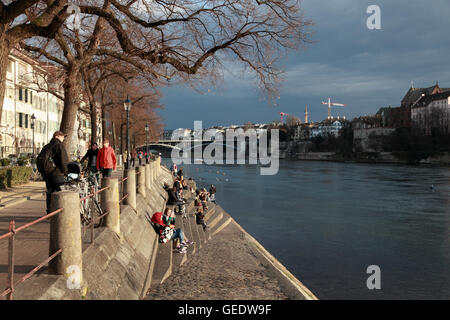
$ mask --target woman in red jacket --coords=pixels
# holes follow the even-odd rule
[[[116,157],[113,148],[109,146],[109,140],[105,139],[103,143],[103,148],[100,149],[98,153],[96,166],[98,170],[101,170],[103,178],[104,177],[110,177],[111,175],[112,170],[116,170]]]

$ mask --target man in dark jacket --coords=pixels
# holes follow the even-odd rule
[[[177,205],[179,210],[177,211],[180,212],[182,211],[182,207],[184,203],[184,201],[178,197],[177,193],[177,189],[175,186],[171,189],[167,190],[168,194],[168,198],[167,203],[169,205]]]
[[[54,192],[61,191],[61,187],[64,183],[64,177],[68,172],[67,164],[69,163],[67,152],[63,142],[67,134],[57,130],[54,134],[51,140],[42,150],[38,158],[45,155],[49,159],[44,159],[46,166],[45,172],[40,172],[46,184],[47,193],[46,194],[47,214],[50,213],[51,195]]]
[[[98,154],[98,147],[97,143],[94,142],[91,147],[86,153],[84,157],[81,159],[81,163],[82,163],[87,159],[88,159],[88,163],[87,168],[92,171],[94,172],[98,171],[96,169],[96,162]]]

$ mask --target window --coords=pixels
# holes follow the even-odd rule
[[[18,89],[19,93],[19,101],[23,101],[23,88],[20,88]]]
[[[28,103],[28,89],[23,90],[25,91],[25,101],[24,99],[25,103]]]
[[[25,128],[28,128],[28,114],[25,114]]]
[[[10,86],[8,86],[6,90],[7,90],[7,97],[11,99],[14,99],[14,88]]]
[[[30,89],[30,102],[33,106],[33,93]]]
[[[18,117],[19,127],[23,127],[23,113],[18,113]]]
[[[12,73],[13,71],[13,63],[14,63],[13,61],[9,61],[8,65],[7,70],[8,73]]]

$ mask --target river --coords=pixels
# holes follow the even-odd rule
[[[450,299],[450,168],[390,165],[374,165],[347,163],[294,161],[280,161],[280,170],[276,176],[260,176],[260,167],[247,165],[241,166],[233,165],[229,166],[183,165],[186,177],[193,177],[200,186],[216,185],[218,202],[228,213],[266,248],[320,299]],[[381,271],[381,290],[369,290],[366,283],[369,276],[366,269],[372,265],[379,266]]]

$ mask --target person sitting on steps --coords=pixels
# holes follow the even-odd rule
[[[187,246],[194,243],[193,241],[188,240],[184,233],[182,229],[180,228],[175,229],[175,227],[176,217],[174,213],[170,208],[166,208],[162,217],[162,220],[165,226],[167,226],[173,229],[173,234],[170,240],[174,241],[175,248],[181,253],[185,253]],[[179,242],[181,243],[176,243]]]
[[[202,207],[198,207],[196,213],[195,212],[196,218],[196,223],[203,226],[203,230],[206,231],[207,227],[207,225],[205,221],[204,220],[205,215]]]
[[[176,205],[178,208],[178,212],[182,212],[182,206],[184,205],[184,201],[178,197],[177,189],[174,185],[171,190],[170,188],[167,192],[168,192],[168,199],[167,204],[170,205]]]

